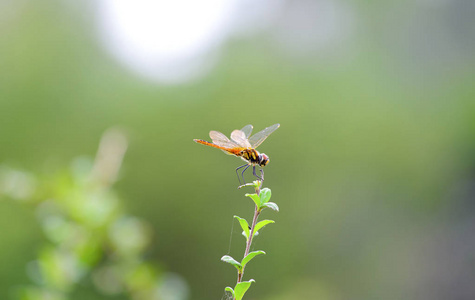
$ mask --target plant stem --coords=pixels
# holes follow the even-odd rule
[[[257,224],[258,216],[259,216],[261,212],[256,204],[255,207],[254,215],[251,227],[250,232],[249,238],[246,244],[246,248],[245,250],[244,257],[243,258],[247,256],[249,254],[252,241],[254,234],[255,225]],[[241,272],[238,272],[238,276],[237,283],[241,283],[244,272],[244,267],[243,267]],[[260,184],[255,188],[257,196],[258,195],[260,195],[260,188],[262,184],[262,181],[260,181]]]
[[[251,227],[249,240],[247,243],[245,252],[244,257],[248,255],[250,250],[251,242],[252,244],[252,239],[254,235],[254,229],[257,222],[258,217],[260,213],[257,206],[255,206],[255,210],[253,219]]]

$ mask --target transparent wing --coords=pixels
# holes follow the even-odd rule
[[[278,128],[279,128],[280,124],[275,124],[269,127],[268,127],[249,138],[249,144],[250,142],[252,148],[256,148],[272,133]]]
[[[240,147],[239,145],[232,141],[227,138],[223,133],[216,131],[210,131],[209,135],[212,140],[212,142],[216,145],[227,148],[231,148]]]
[[[252,132],[253,128],[253,126],[249,124],[249,125],[244,126],[241,130],[243,132],[244,132],[246,138],[248,139],[250,136]]]
[[[231,133],[231,137],[232,141],[236,142],[240,147],[247,148],[251,148],[251,145],[248,140],[246,136],[246,133],[240,130],[235,130]]]

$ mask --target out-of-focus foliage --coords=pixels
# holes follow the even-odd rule
[[[207,139],[210,129],[228,133],[249,123],[258,129],[278,122],[282,126],[257,149],[271,157],[265,169],[266,181],[283,213],[275,214],[276,225],[254,241],[256,249],[272,249],[272,255],[261,256],[248,266],[259,287],[248,291],[248,299],[292,300],[297,299],[399,299],[418,300],[475,299],[473,263],[475,220],[475,88],[474,1],[364,1],[304,0],[286,1],[270,26],[254,32],[243,31],[232,37],[214,57],[215,65],[204,79],[172,87],[142,80],[112,58],[99,41],[94,10],[88,1],[16,1],[0,2],[0,162],[4,166],[50,176],[80,153],[94,154],[100,134],[115,124],[125,127],[131,139],[121,178],[114,186],[129,214],[147,222],[154,233],[145,258],[183,276],[189,284],[192,300],[220,299],[223,288],[235,277],[219,259],[228,250],[233,214],[249,219],[251,213],[242,205],[243,195],[237,190],[234,170],[240,163],[233,157],[194,144],[192,138]],[[35,210],[22,202],[0,200],[0,299],[12,299],[12,291],[31,282],[24,265],[38,258],[46,237],[38,223]],[[0,187],[14,198],[25,199],[43,182],[42,177],[10,173]],[[91,282],[79,286],[75,299],[102,300]],[[241,229],[234,225],[231,253],[242,253]],[[62,177],[73,188],[80,184],[71,173]],[[240,20],[257,4],[251,2]],[[14,185],[25,185],[26,190],[13,189]],[[262,219],[269,218],[265,210]]]
[[[35,285],[16,288],[14,298],[25,300],[58,300],[71,299],[87,281],[94,287],[98,294],[107,296],[128,295],[128,299],[141,300],[186,299],[186,284],[177,276],[168,274],[160,267],[145,261],[144,252],[151,239],[149,226],[143,221],[126,213],[117,194],[111,186],[116,180],[127,145],[125,138],[120,132],[114,130],[104,134],[95,163],[86,158],[77,158],[69,169],[37,177],[25,172],[4,167],[1,169],[0,184],[0,196],[19,200],[33,205],[42,231],[46,240],[39,250],[36,259],[28,264],[27,270]]]

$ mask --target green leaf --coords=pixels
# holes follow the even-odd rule
[[[245,234],[243,234],[246,238],[246,240],[248,240],[250,235],[250,231],[248,222],[245,219],[241,218],[240,217],[235,215],[234,218],[238,219],[242,228],[244,232],[243,233]]]
[[[220,259],[224,262],[231,264],[236,267],[237,270],[240,271],[242,270],[242,266],[241,263],[240,263],[230,256],[226,255],[224,256]]]
[[[255,251],[251,252],[245,257],[243,259],[241,263],[243,267],[251,260],[256,256],[262,254],[267,254],[263,251],[259,250],[260,251]]]
[[[265,226],[272,223],[276,223],[272,220],[263,220],[259,222],[255,225],[254,234],[254,235],[261,229]]]
[[[226,291],[231,293],[234,299],[235,296],[234,291],[231,287],[230,287],[226,287],[225,290]]]
[[[249,288],[251,284],[252,283],[256,281],[252,279],[251,280],[238,283],[239,284],[236,284],[234,291],[234,296],[236,300],[241,300],[246,292]]]
[[[257,190],[260,186],[261,184],[261,181],[260,180],[257,180],[253,181],[253,185]]]
[[[271,196],[271,190],[267,188],[263,188],[260,192],[261,206],[262,206],[270,200]]]
[[[262,207],[261,206],[261,202],[260,197],[256,194],[245,194],[246,197],[250,197],[255,203],[258,208]]]
[[[273,209],[273,210],[278,212],[279,210],[279,208],[276,203],[272,202],[268,202],[263,205],[263,206]]]

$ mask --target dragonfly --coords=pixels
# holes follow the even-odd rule
[[[236,172],[240,185],[241,181],[238,171],[242,169],[241,176],[245,185],[244,172],[251,166],[253,166],[253,175],[263,181],[263,171],[261,168],[261,176],[256,175],[256,165],[262,168],[268,164],[270,160],[268,156],[264,153],[259,153],[256,149],[264,140],[280,126],[280,124],[274,124],[251,136],[253,125],[245,125],[241,130],[233,130],[230,136],[230,139],[220,132],[216,131],[210,131],[209,135],[212,141],[211,143],[200,139],[194,139],[195,142],[222,150],[224,152],[229,155],[233,155],[239,157],[247,163],[236,168]]]

